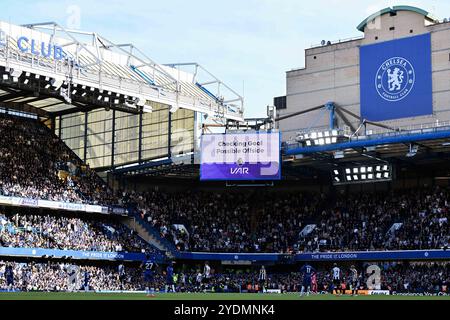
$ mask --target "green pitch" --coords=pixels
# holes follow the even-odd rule
[[[317,295],[305,296],[302,297],[298,294],[237,294],[189,293],[185,294],[181,293],[157,294],[153,297],[150,297],[145,294],[119,293],[40,293],[35,292],[31,293],[0,293],[0,300],[145,300],[149,301],[170,300],[218,300],[222,301],[231,300],[306,300],[334,300],[338,301],[343,300],[406,300],[450,300],[450,296],[422,296],[358,296],[354,297],[350,296]]]

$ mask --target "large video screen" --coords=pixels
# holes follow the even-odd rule
[[[207,134],[202,136],[201,143],[201,180],[253,181],[254,180],[281,180],[280,151],[280,133],[254,132],[256,133],[218,134]]]
[[[416,36],[373,44],[360,47],[361,114],[364,119],[375,121],[379,121],[428,115],[433,113],[432,98],[432,83],[431,38],[430,34]]]

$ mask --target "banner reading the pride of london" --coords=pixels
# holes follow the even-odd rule
[[[432,85],[431,38],[430,34],[416,36],[374,44],[362,46],[360,48],[360,83],[361,115],[364,120],[379,121],[429,115],[433,113]]]

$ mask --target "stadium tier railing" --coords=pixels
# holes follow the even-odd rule
[[[108,252],[88,251],[66,250],[53,249],[33,248],[22,248],[0,247],[0,257],[11,257],[34,258],[68,259],[79,260],[113,261],[143,262],[146,258],[147,254],[142,253],[120,252]],[[163,254],[153,253],[148,254],[153,257],[155,261],[162,262],[164,258]]]
[[[365,39],[364,38],[364,36],[354,36],[356,37],[352,37],[335,40],[327,41],[325,41],[319,44],[311,44],[310,48],[326,47],[326,46],[338,44],[352,41]]]
[[[0,206],[28,207],[29,208],[39,208],[55,210],[61,210],[75,212],[82,212],[104,214],[113,214],[125,216],[129,216],[128,210],[124,208],[111,206],[105,206],[85,204],[68,202],[56,201],[15,197],[11,197],[5,196],[0,195]]]

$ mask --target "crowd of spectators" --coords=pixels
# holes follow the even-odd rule
[[[87,282],[89,290],[103,291],[107,290],[142,291],[150,287],[160,292],[164,292],[166,278],[163,272],[158,271],[151,284],[144,282],[141,269],[137,267],[124,267],[124,276],[120,276],[118,266],[83,266],[64,263],[49,263],[31,262],[27,263],[5,262],[0,262],[0,290],[13,289],[32,291],[65,291],[84,290]],[[268,272],[266,284],[258,280],[258,272],[254,270],[225,270],[221,272],[213,271],[207,285],[203,281],[203,276],[199,270],[184,268],[174,274],[174,281],[177,292],[242,292],[263,292],[262,284],[267,289],[278,290],[282,293],[291,293],[300,292],[302,283],[302,274],[298,272]],[[387,290],[391,293],[444,293],[449,294],[450,276],[450,264],[445,262],[437,263],[423,263],[389,263],[379,264],[381,271],[381,281],[378,290]],[[325,293],[333,291],[331,271],[322,268],[317,271],[317,286],[311,289],[316,293]],[[369,274],[365,274],[366,267],[374,263],[365,263],[359,270],[358,290],[368,290],[367,281]],[[5,270],[6,266],[12,266],[14,275],[14,285],[10,288],[6,285]],[[350,274],[343,269],[342,286],[350,290]],[[88,282],[84,281],[86,272],[88,276]]]
[[[28,263],[0,262],[0,290],[5,290],[12,289],[26,291],[62,292],[72,291],[85,290],[85,274],[88,273],[88,290],[102,291],[115,291],[119,290],[130,291],[142,290],[142,281],[137,269],[129,269],[126,277],[120,279],[117,267],[109,266],[82,266],[63,263],[53,263],[49,262],[45,263],[35,262]],[[8,287],[5,275],[6,266],[12,267],[14,276],[14,282],[12,286]]]
[[[382,271],[382,286],[388,290],[399,292],[413,293],[430,292],[428,293],[443,292],[450,293],[450,264],[448,263],[417,263],[410,265],[393,263],[384,267]]]
[[[95,220],[77,217],[67,217],[59,215],[37,215],[8,213],[2,214],[0,211],[0,246],[5,247],[37,248],[71,250],[110,252],[156,252],[155,248],[142,239],[132,230],[120,223],[105,219]]]
[[[65,144],[44,125],[34,120],[0,115],[0,168],[0,195],[26,198],[79,203],[102,204],[116,202],[112,192],[95,172],[86,166],[82,162]]]
[[[333,198],[324,194],[275,192],[244,193],[228,192],[224,193],[202,192],[167,193],[156,191],[141,193],[130,192],[122,197],[128,202],[136,203],[141,212],[142,219],[159,230],[161,236],[173,241],[180,250],[222,252],[276,252],[287,253],[294,252],[405,249],[436,249],[446,247],[450,239],[449,218],[449,204],[450,194],[448,189],[436,188],[411,191],[338,195]],[[302,232],[308,224],[313,226],[310,232]]]
[[[437,249],[447,247],[450,239],[449,214],[450,202],[450,193],[448,189],[436,188],[432,189],[422,189],[388,193],[377,193],[341,196],[337,199],[333,209],[322,211],[318,218],[316,228],[307,236],[300,240],[300,248],[310,251],[320,249],[334,251],[345,249],[350,250],[384,250]]]
[[[124,196],[125,201],[135,203],[141,212],[144,220],[159,231],[161,236],[174,242],[180,250],[201,251],[231,251],[236,252],[245,251],[252,243],[250,231],[249,210],[250,205],[246,195],[236,195],[231,200],[230,196],[219,194],[190,192],[182,194],[173,194],[154,191],[140,194],[133,192]],[[173,225],[183,225],[187,229],[178,229]]]

